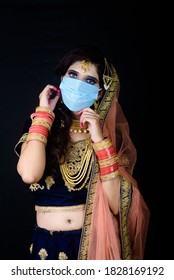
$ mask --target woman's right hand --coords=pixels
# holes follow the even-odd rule
[[[39,101],[39,106],[47,107],[53,111],[54,111],[56,105],[60,97],[60,90],[56,87],[52,85],[48,84],[43,90],[40,94],[39,97],[40,103]],[[51,97],[53,93],[53,91],[56,91],[57,93],[55,97],[53,98],[51,98]]]

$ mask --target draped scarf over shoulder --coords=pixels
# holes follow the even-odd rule
[[[149,219],[149,210],[140,192],[136,181],[132,175],[136,159],[136,150],[129,136],[129,126],[120,105],[118,101],[119,89],[119,80],[115,69],[112,65],[104,78],[107,85],[107,89],[98,109],[103,129],[104,137],[110,137],[117,153],[119,159],[120,193],[120,207],[118,216],[114,216],[110,210],[105,193],[104,193],[99,175],[99,168],[96,156],[94,162],[90,180],[90,186],[88,192],[86,207],[85,218],[81,239],[78,259],[101,260],[132,259],[143,259]]]

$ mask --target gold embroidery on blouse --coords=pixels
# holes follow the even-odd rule
[[[35,205],[35,211],[43,213],[52,213],[69,212],[74,212],[81,211],[85,210],[85,204],[78,204],[80,205],[64,206],[41,206]]]
[[[47,176],[45,180],[46,186],[48,190],[50,189],[53,184],[55,184],[55,182],[52,176]]]
[[[42,186],[38,183],[34,183],[30,185],[29,189],[32,191],[37,191],[39,189],[43,190],[45,188],[43,184]],[[53,184],[55,184],[55,183],[54,179],[50,176],[47,176],[45,180],[46,186],[48,190],[50,189]]]
[[[41,186],[41,185],[37,183],[34,183],[30,185],[29,189],[32,191],[37,191],[39,189],[43,190],[44,188],[44,186]]]
[[[87,139],[78,141],[79,142],[69,142],[68,145],[67,151],[65,157],[65,161],[61,164],[60,165],[60,170],[65,183],[69,191],[80,191],[82,188],[87,187],[87,183],[89,179],[92,167],[93,161],[93,149],[91,143],[91,139]],[[80,187],[76,187],[76,186],[81,183]]]
[[[45,260],[47,258],[48,254],[46,250],[47,249],[42,248],[42,250],[41,248],[38,254],[40,256],[41,260]]]
[[[60,252],[58,256],[58,259],[61,260],[67,260],[68,259],[67,255],[63,252]]]

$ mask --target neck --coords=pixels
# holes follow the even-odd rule
[[[88,126],[86,125],[85,124],[83,128],[80,127],[80,121],[78,120],[74,120],[73,119],[72,124],[70,128],[70,133],[81,133],[79,134],[84,133],[88,133],[89,131],[88,130]]]

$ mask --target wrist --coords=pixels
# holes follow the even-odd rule
[[[105,149],[110,148],[108,147],[112,146],[112,142],[110,138],[105,138],[103,137],[100,141],[96,141],[94,142],[93,140],[93,146],[94,150],[96,153],[97,155],[97,152],[102,150]]]
[[[110,138],[105,138],[99,142],[93,143],[92,145],[97,157],[100,169],[100,177],[102,181],[106,181],[115,178],[118,174],[118,158],[116,155],[115,149],[112,144],[112,142]]]
[[[97,137],[93,140],[92,141],[94,145],[100,143],[104,140],[104,137]]]

